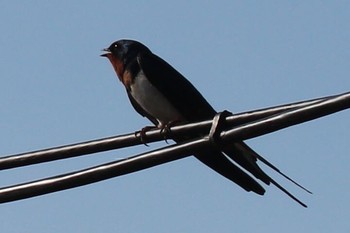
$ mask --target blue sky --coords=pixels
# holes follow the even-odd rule
[[[154,0],[136,4],[129,1],[87,1],[83,2],[62,1],[55,3],[44,1],[1,1],[0,6],[0,155],[7,155],[132,132],[150,124],[147,120],[139,116],[130,105],[124,91],[107,60],[99,57],[100,50],[119,38],[133,38],[146,44],[152,51],[165,59],[189,79],[217,110],[228,110],[238,112],[346,92],[350,90],[350,2],[344,1],[179,1],[172,3]],[[350,230],[348,194],[350,190],[349,110],[247,141],[249,145],[287,174],[313,191],[313,195],[307,194],[266,168],[269,174],[309,205],[308,209],[302,208],[274,187],[266,187],[267,192],[263,197],[248,193],[213,172],[193,158],[189,158],[84,187],[1,205],[0,210],[2,232],[214,232],[345,232]],[[150,147],[140,146],[73,159],[1,172],[0,185],[5,186],[79,169],[133,155],[166,144],[160,143]]]

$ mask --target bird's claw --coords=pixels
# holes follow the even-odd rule
[[[167,144],[169,144],[168,141],[168,136],[169,136],[171,132],[169,124],[165,125],[164,127],[162,127],[160,132],[163,136],[163,138]]]
[[[167,144],[169,144],[168,141],[169,137],[171,133],[171,127],[175,125],[181,121],[176,120],[174,121],[172,121],[166,124],[161,127],[161,134],[162,134],[164,139]]]
[[[151,130],[157,128],[156,126],[147,126],[143,127],[140,131],[135,132],[135,136],[140,138],[140,141],[146,146],[150,146],[147,143],[146,136],[146,132]]]
[[[171,138],[169,136],[171,132],[171,129],[169,129],[180,121],[172,121],[164,125],[158,126],[147,126],[143,127],[140,131],[135,132],[135,137],[141,138],[140,139],[140,140],[144,145],[149,146],[147,143],[147,141],[146,132],[155,129],[160,129],[160,133],[167,144],[169,144],[167,140]]]

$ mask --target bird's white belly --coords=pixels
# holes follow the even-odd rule
[[[131,86],[131,94],[133,97],[142,108],[152,116],[159,122],[158,126],[162,126],[173,121],[177,121],[183,119],[181,115],[169,101],[165,97],[159,90],[150,83],[141,70],[138,74]]]

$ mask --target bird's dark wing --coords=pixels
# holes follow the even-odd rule
[[[200,93],[189,81],[170,65],[162,59],[154,54],[150,53],[143,53],[138,56],[138,61],[144,73],[148,79],[173,105],[187,121],[192,122],[210,119],[214,116],[216,112]]]
[[[237,166],[228,159],[223,153],[218,150],[212,149],[213,150],[208,150],[198,153],[194,155],[197,159],[223,176],[237,184],[241,187],[247,191],[252,191],[258,194],[263,195],[265,192],[264,188],[256,181],[250,176]]]

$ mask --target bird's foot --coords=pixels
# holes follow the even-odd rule
[[[147,143],[146,136],[146,132],[157,128],[156,126],[146,126],[142,128],[139,132],[135,132],[135,135],[137,138],[139,133],[140,141],[146,146],[150,146]]]
[[[168,123],[160,127],[161,129],[161,134],[162,134],[164,139],[167,144],[169,144],[168,141],[169,137],[171,133],[171,129],[169,129],[173,126],[177,125],[180,121],[176,120],[175,121],[171,121]]]

